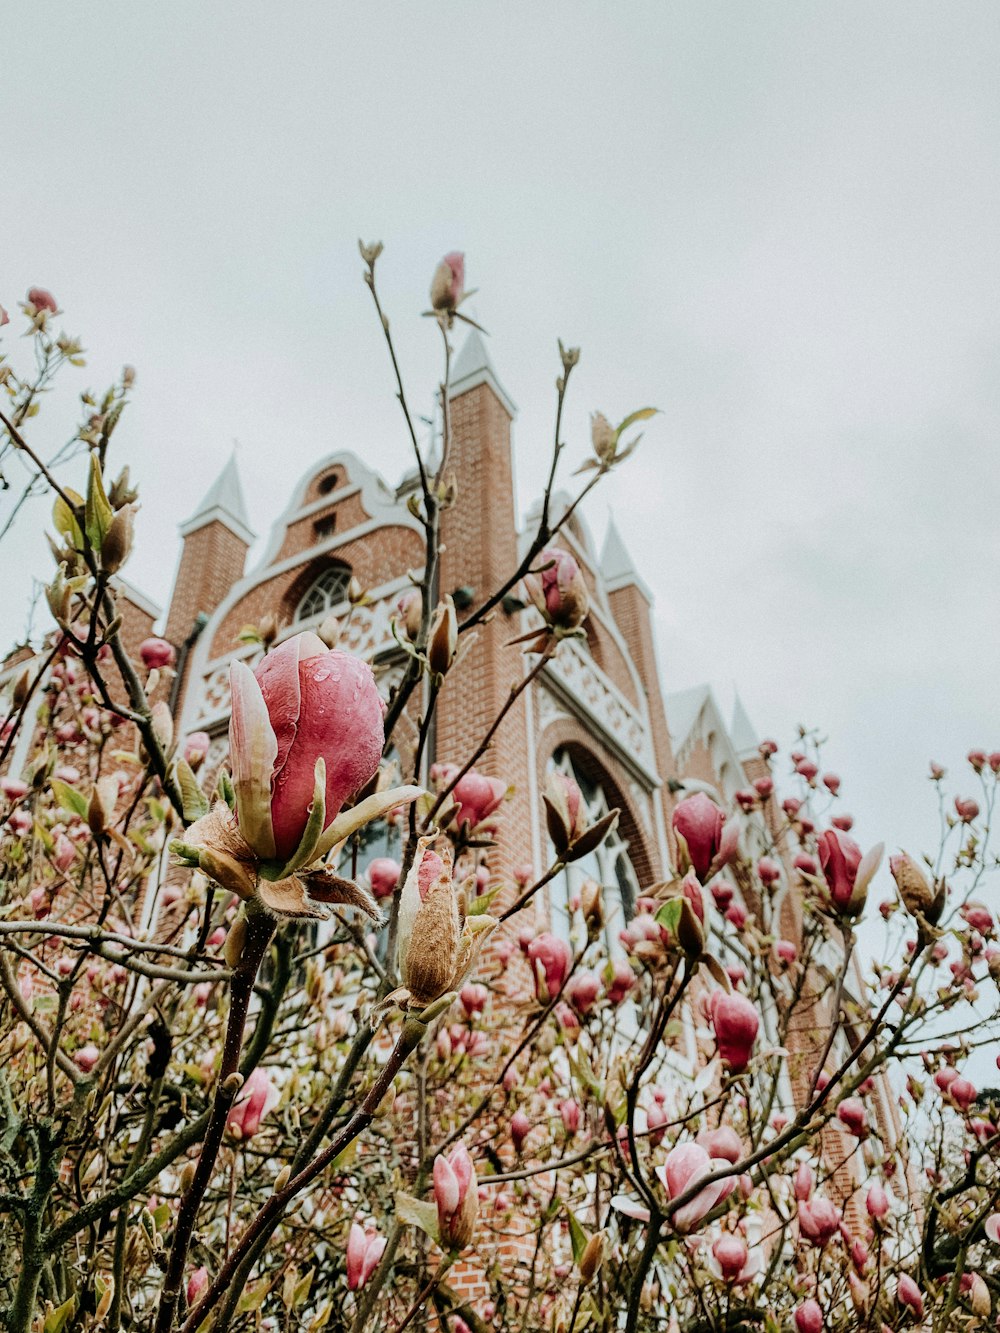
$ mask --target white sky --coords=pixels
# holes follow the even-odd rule
[[[356,237],[385,241],[381,280],[417,411],[428,412],[438,371],[435,329],[420,317],[433,264],[446,249],[462,248],[499,375],[521,409],[515,435],[522,511],[540,487],[551,438],[557,336],[584,349],[567,414],[571,464],[585,456],[589,410],[617,417],[647,402],[664,408],[636,455],[587,511],[599,540],[610,502],[657,602],[659,651],[668,691],[712,678],[726,707],[736,681],[757,728],[787,744],[799,719],[825,727],[860,841],[929,848],[937,834],[927,758],[958,766],[971,745],[1000,748],[995,700],[1000,634],[995,597],[1000,466],[996,452],[1000,170],[1000,9],[988,3],[765,3],[365,3],[22,3],[6,5],[0,67],[4,160],[0,239],[0,303],[12,309],[31,283],[51,288],[92,354],[47,407],[45,439],[61,439],[74,419],[69,385],[102,387],[126,360],[139,368],[136,398],[116,439],[142,488],[141,549],[127,573],[163,603],[177,562],[176,525],[191,513],[237,439],[251,519],[263,535],[302,471],[332,448],[351,447],[394,481],[410,463],[381,338],[361,279]],[[39,535],[24,524],[1,554],[0,633],[5,643],[22,632],[32,573],[50,568]]]

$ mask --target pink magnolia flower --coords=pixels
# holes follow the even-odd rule
[[[74,863],[76,858],[76,850],[73,842],[62,832],[55,837],[52,858],[57,869],[62,873],[66,873]]]
[[[759,1029],[759,1017],[752,1003],[744,996],[737,994],[728,995],[721,991],[715,991],[710,1000],[710,1013],[721,1058],[734,1074],[746,1070]]]
[[[554,768],[547,776],[544,795],[550,814],[554,813],[562,825],[565,841],[568,845],[576,841],[587,829],[587,810],[578,784],[573,778]]]
[[[993,917],[988,908],[979,902],[969,901],[960,910],[960,914],[970,928],[985,935],[990,934],[994,927]]]
[[[209,1284],[208,1269],[202,1266],[192,1271],[189,1277],[186,1288],[186,1299],[188,1308],[192,1309],[207,1289]]]
[[[750,1282],[762,1269],[762,1255],[758,1249],[751,1255],[745,1239],[735,1233],[723,1233],[713,1242],[708,1263],[713,1275],[723,1282],[740,1285]]]
[[[669,1117],[663,1105],[658,1101],[654,1101],[645,1114],[649,1141],[652,1146],[657,1146],[662,1142]]]
[[[0,304],[0,327],[2,327],[10,322],[7,310]]]
[[[423,606],[422,592],[415,588],[411,588],[400,597],[396,605],[395,619],[409,640],[414,641],[418,638],[421,626]]]
[[[519,1154],[524,1142],[531,1130],[531,1123],[524,1110],[518,1110],[511,1118],[510,1127],[512,1140],[516,1150]]]
[[[796,961],[797,955],[797,950],[794,943],[786,939],[779,939],[774,946],[774,953],[779,962],[785,966],[789,966]]]
[[[527,949],[527,955],[535,973],[536,995],[540,1003],[546,1004],[559,993],[567,978],[573,961],[569,944],[547,931],[533,938]]]
[[[923,1296],[916,1282],[908,1274],[901,1274],[898,1279],[896,1292],[898,1302],[910,1310],[916,1319],[923,1319],[924,1305]]]
[[[712,1159],[704,1147],[697,1143],[687,1142],[676,1146],[669,1151],[664,1163],[656,1168],[656,1173],[671,1200],[678,1198],[692,1186],[704,1181],[704,1187],[672,1214],[673,1227],[679,1232],[686,1232],[697,1226],[706,1215],[732,1192],[738,1182],[731,1176],[719,1179],[713,1177]]]
[[[589,595],[585,578],[575,558],[561,547],[544,548],[537,558],[535,569],[524,576],[524,588],[530,600],[549,625],[567,629],[577,628],[585,620],[589,610]]]
[[[739,1161],[743,1151],[742,1142],[735,1130],[730,1125],[723,1125],[711,1130],[702,1130],[697,1137],[697,1143],[704,1148],[712,1159],[725,1160],[734,1164]]]
[[[433,275],[430,291],[431,307],[436,311],[453,313],[463,299],[465,280],[464,252],[448,252],[439,263]]]
[[[977,802],[970,798],[966,798],[956,797],[954,802],[956,811],[960,819],[964,823],[969,823],[975,820],[978,816],[980,812]]]
[[[516,885],[522,890],[526,888],[531,884],[535,877],[534,866],[530,863],[521,863],[514,871],[514,877]]]
[[[988,1239],[995,1244],[1000,1245],[1000,1213],[995,1213],[987,1217],[984,1223],[984,1230]]]
[[[583,970],[574,974],[566,984],[565,995],[568,1001],[582,1014],[586,1014],[593,1006],[600,992],[600,980],[595,974],[589,971]]]
[[[705,917],[705,908],[703,891],[697,877],[692,870],[683,878],[681,887],[683,896],[688,900],[700,924],[704,927]]]
[[[842,1215],[832,1202],[820,1196],[800,1202],[798,1208],[799,1233],[818,1248],[823,1248],[839,1230]]]
[[[765,799],[771,796],[774,790],[774,780],[769,776],[763,776],[753,781],[753,786],[758,796]]]
[[[559,1109],[564,1128],[569,1135],[575,1135],[579,1129],[581,1118],[581,1109],[579,1103],[574,1099],[565,1099],[559,1104]]]
[[[808,1299],[794,1311],[794,1320],[796,1333],[823,1333],[823,1316],[821,1306],[813,1299]]]
[[[470,1017],[474,1014],[483,1011],[488,998],[488,992],[485,986],[479,983],[469,982],[462,986],[459,995],[460,1001],[466,1013]]]
[[[801,758],[795,765],[795,772],[811,783],[818,773],[818,765],[813,761],[807,758]]]
[[[700,880],[704,883],[730,861],[737,851],[739,838],[739,825],[736,819],[727,822],[721,808],[704,793],[698,792],[682,800],[673,811],[672,822],[675,833],[682,842],[691,864]]]
[[[836,828],[843,832],[848,832],[852,829],[854,822],[853,818],[850,814],[842,813],[832,817],[831,824]]]
[[[433,1169],[433,1194],[437,1208],[439,1233],[442,1245],[453,1250],[463,1250],[471,1241],[478,1210],[477,1178],[473,1162],[464,1143],[459,1142],[448,1155],[437,1155]]]
[[[77,1050],[74,1055],[74,1061],[84,1074],[91,1072],[97,1064],[100,1057],[100,1051],[94,1043],[88,1043]]]
[[[863,909],[868,888],[881,860],[884,845],[878,844],[863,856],[860,847],[846,834],[837,829],[828,829],[818,837],[819,859],[832,904],[841,913],[851,916],[859,915]]]
[[[859,1138],[864,1137],[867,1133],[867,1112],[861,1100],[855,1097],[849,1097],[841,1101],[837,1108],[837,1117],[850,1133]]]
[[[22,799],[28,794],[29,788],[27,783],[20,779],[8,775],[0,778],[0,790],[8,800],[13,801]]]
[[[175,651],[172,645],[163,638],[151,637],[144,640],[139,647],[139,654],[147,670],[162,669],[173,664],[175,659]]]
[[[631,966],[623,960],[618,960],[611,967],[611,976],[607,986],[607,997],[610,1003],[616,1006],[620,1004],[634,987],[636,978]]]
[[[969,1107],[976,1098],[977,1090],[970,1080],[960,1076],[953,1079],[948,1086],[947,1093],[951,1100],[963,1111],[967,1111]]]
[[[825,773],[822,778],[823,783],[832,794],[837,795],[841,785],[841,779],[836,773]]]
[[[378,900],[392,896],[396,888],[401,872],[401,866],[399,862],[389,857],[377,857],[370,862],[367,869],[368,880],[373,894]]]
[[[325,764],[325,801],[324,830],[328,830],[346,801],[368,784],[378,769],[384,738],[382,705],[370,665],[353,656],[327,648],[318,636],[307,631],[290,638],[268,654],[253,673],[242,661],[231,666],[232,712],[229,737],[240,833],[261,859],[290,860],[300,845],[313,799],[319,759]],[[327,851],[321,838],[316,854]]]
[[[356,1221],[351,1224],[346,1254],[346,1265],[349,1290],[354,1291],[364,1286],[378,1265],[387,1243],[386,1238],[373,1231],[367,1231]]]
[[[870,1217],[877,1221],[883,1220],[889,1212],[889,1201],[885,1189],[876,1182],[869,1189],[866,1199],[866,1209]]]
[[[204,760],[210,747],[211,739],[207,732],[197,731],[188,735],[184,743],[183,752],[184,759],[192,769],[197,769]]]
[[[471,768],[459,781],[453,789],[452,796],[458,806],[454,821],[458,826],[467,825],[471,828],[477,827],[500,806],[507,792],[507,784],[499,779],[486,776]]]
[[[734,886],[725,880],[719,880],[711,885],[711,893],[718,910],[725,913],[733,900],[735,892]]]
[[[794,1176],[794,1189],[797,1202],[806,1202],[811,1198],[814,1186],[814,1172],[808,1163],[803,1161],[799,1165]]]
[[[814,856],[805,852],[800,852],[794,857],[793,866],[804,874],[814,876],[818,875],[819,869],[818,862]]]
[[[761,857],[757,864],[757,873],[763,884],[770,886],[778,882],[781,876],[781,868],[778,862],[770,857]]]
[[[735,925],[737,930],[742,930],[747,923],[748,912],[744,905],[739,902],[731,902],[725,912],[725,918],[729,923],[729,925]]]
[[[38,310],[43,310],[53,314],[58,313],[58,306],[55,298],[48,290],[33,285],[27,292],[27,301]]]
[[[253,1137],[258,1131],[264,1117],[276,1106],[280,1099],[280,1093],[264,1069],[258,1066],[248,1076],[227,1117],[227,1130],[237,1140]]]

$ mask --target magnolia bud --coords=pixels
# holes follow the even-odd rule
[[[365,593],[358,579],[353,575],[349,581],[348,585],[347,596],[350,605],[354,606],[360,604],[364,599]]]
[[[133,543],[134,523],[134,506],[126,503],[114,516],[101,547],[101,559],[102,567],[106,573],[116,573],[127,561],[131,553]]]
[[[183,1167],[180,1178],[180,1184],[182,1193],[186,1193],[190,1189],[193,1182],[196,1170],[196,1166],[194,1162],[188,1161]]]
[[[108,493],[109,502],[116,511],[124,506],[134,504],[138,496],[138,490],[130,485],[129,468],[126,464],[116,481],[112,483]]]
[[[590,1283],[596,1275],[602,1265],[605,1253],[605,1236],[603,1232],[598,1232],[589,1239],[581,1255],[579,1263],[580,1278],[585,1285]]]
[[[92,792],[87,808],[87,823],[95,836],[101,836],[112,821],[119,793],[117,780],[110,776],[99,779]]]
[[[435,311],[451,313],[455,310],[462,300],[464,292],[464,255],[460,252],[450,252],[440,261],[433,275],[430,292],[431,305]]]
[[[274,1191],[277,1193],[284,1189],[291,1177],[291,1167],[287,1164],[279,1173],[274,1182]]]
[[[25,667],[15,680],[12,691],[11,701],[14,710],[19,710],[25,703],[27,699],[31,682],[31,672],[29,667]]]
[[[60,564],[54,579],[45,589],[46,598],[51,613],[58,624],[64,627],[69,617],[73,592],[65,577],[65,564]]]
[[[428,661],[432,672],[443,676],[448,670],[454,659],[458,642],[458,633],[457,618],[452,597],[449,593],[435,610],[430,629],[428,648]]]
[[[234,921],[227,934],[223,951],[225,960],[229,967],[235,969],[238,965],[245,945],[247,934],[247,926],[246,919],[241,913]]]
[[[599,412],[594,412],[591,417],[591,426],[592,444],[595,455],[601,462],[609,462],[614,458],[617,442],[617,433],[615,429],[603,414]]]
[[[602,887],[595,880],[588,878],[581,887],[580,900],[581,911],[591,937],[596,937],[603,928],[605,919],[604,912]]]
[[[921,915],[931,924],[936,924],[943,912],[945,895],[943,882],[934,888],[921,868],[911,856],[905,852],[890,858],[890,868],[905,907],[914,916]]]
[[[156,703],[151,710],[152,716],[153,734],[163,750],[169,749],[173,739],[173,718],[169,706],[166,701],[161,700]]]
[[[323,620],[317,631],[318,636],[328,648],[334,649],[339,641],[341,630],[340,622],[336,616],[330,615]]]

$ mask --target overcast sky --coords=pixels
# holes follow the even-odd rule
[[[251,520],[264,535],[302,471],[330,450],[348,446],[394,481],[410,463],[381,339],[360,274],[357,236],[386,242],[379,274],[416,409],[429,412],[438,369],[435,329],[420,317],[433,264],[446,249],[461,248],[499,374],[520,408],[515,437],[522,512],[540,487],[551,439],[557,336],[584,349],[566,418],[572,465],[585,455],[591,409],[617,417],[647,402],[663,408],[633,460],[598,493],[586,516],[600,540],[610,503],[657,601],[659,654],[668,691],[711,679],[727,708],[736,683],[758,730],[788,743],[799,720],[825,728],[860,840],[929,849],[937,834],[928,758],[959,768],[971,745],[1000,748],[996,701],[1000,630],[997,608],[1000,8],[984,3],[705,3],[330,3],[15,3],[6,5],[0,67],[4,162],[0,238],[0,303],[12,309],[31,283],[50,287],[91,353],[45,410],[58,436],[73,424],[71,387],[103,387],[126,361],[138,367],[137,393],[116,441],[141,487],[140,547],[128,575],[163,604],[177,559],[176,525],[190,514],[237,440]],[[25,523],[1,551],[0,628],[5,643],[22,632],[32,573],[50,568],[39,537]]]

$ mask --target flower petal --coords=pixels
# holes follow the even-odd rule
[[[351,880],[342,878],[322,869],[304,873],[301,877],[304,882],[308,898],[314,903],[341,905],[358,909],[364,913],[376,924],[381,924],[383,918],[374,896],[363,886]]]
[[[286,864],[280,877],[284,877],[316,860],[316,850],[325,825],[326,803],[326,765],[322,756],[316,759],[314,774],[314,786],[313,799],[309,809],[307,822],[298,847],[291,858]]]
[[[326,855],[335,845],[366,824],[383,817],[391,810],[398,806],[410,804],[424,794],[424,789],[416,786],[405,786],[375,793],[348,810],[341,813],[327,829],[317,844],[314,860]]]
[[[260,687],[254,675],[244,663],[234,661],[230,670],[232,705],[229,736],[234,787],[241,833],[259,857],[274,857],[275,850],[270,808],[271,798],[271,783],[278,751],[277,741]]]
[[[313,919],[324,920],[329,917],[329,910],[321,904],[310,901],[303,881],[295,876],[275,882],[262,880],[257,887],[257,896],[262,905],[275,916],[290,919]]]

